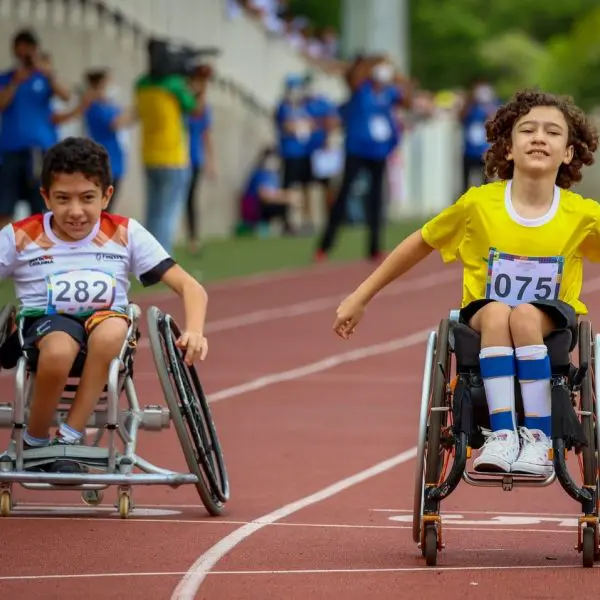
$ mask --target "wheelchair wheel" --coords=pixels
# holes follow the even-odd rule
[[[596,427],[596,402],[594,386],[594,339],[591,325],[589,321],[581,321],[579,325],[578,342],[579,364],[587,363],[588,370],[581,384],[580,401],[580,410],[584,413],[581,417],[585,437],[589,444],[582,449],[584,485],[597,488],[598,482],[598,465]]]
[[[12,327],[14,323],[16,312],[14,305],[4,305],[0,311],[0,347],[4,345],[11,333]]]
[[[450,320],[444,318],[440,323],[437,332],[430,337],[427,358],[431,357],[431,363],[425,365],[423,386],[428,385],[427,395],[424,387],[423,391],[417,457],[413,513],[413,540],[417,543],[421,543],[421,551],[431,565],[432,556],[431,540],[434,533],[428,533],[428,539],[422,540],[422,523],[425,488],[427,484],[438,484],[441,473],[444,451],[440,444],[442,427],[447,424],[448,414],[446,410],[433,410],[447,408],[447,379],[450,375],[451,357],[449,350]]]
[[[209,406],[195,368],[187,366],[184,362],[182,352],[175,344],[181,333],[173,319],[155,307],[151,307],[148,312],[148,332],[154,360],[165,398],[189,469],[199,479],[196,488],[207,511],[213,516],[221,515],[225,505],[229,498],[229,481],[220,444]]]

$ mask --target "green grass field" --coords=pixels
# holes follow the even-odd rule
[[[310,264],[316,243],[316,237],[297,237],[261,239],[240,237],[236,238],[217,239],[207,242],[199,256],[191,255],[183,249],[176,251],[176,257],[181,266],[203,283],[218,281],[252,274],[304,267]],[[331,256],[331,261],[349,261],[363,258],[365,254],[366,240],[366,232],[363,227],[351,227],[342,231],[334,252]],[[391,224],[385,229],[385,249],[391,249],[424,222],[423,220],[411,220]],[[0,283],[0,306],[15,301],[12,281],[8,280]],[[132,280],[132,295],[143,294],[146,290],[136,281]],[[153,292],[164,287],[160,285],[150,288]]]

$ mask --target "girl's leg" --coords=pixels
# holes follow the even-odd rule
[[[474,462],[474,468],[479,471],[493,471],[510,472],[512,464],[517,458],[519,453],[519,438],[517,432],[515,410],[515,379],[516,371],[513,345],[509,324],[511,310],[509,306],[498,302],[490,302],[477,311],[470,321],[470,326],[481,334],[480,367],[485,389],[492,431],[479,455]]]
[[[540,475],[549,474],[552,470],[552,463],[548,455],[551,444],[551,367],[547,349],[544,340],[557,326],[550,316],[530,304],[523,304],[513,309],[509,321],[511,333],[515,346],[518,378],[520,383],[525,415],[524,426],[521,430],[522,446],[520,456],[512,466],[513,471]]]

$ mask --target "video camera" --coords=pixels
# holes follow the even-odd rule
[[[191,76],[205,68],[207,63],[207,58],[212,58],[219,55],[220,51],[215,47],[196,48],[164,39],[152,38],[148,41],[147,50],[149,65],[149,75],[153,78],[158,79],[174,75]]]

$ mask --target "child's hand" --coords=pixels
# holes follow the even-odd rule
[[[344,339],[349,339],[353,334],[356,327],[364,315],[366,305],[364,301],[354,293],[347,297],[338,307],[334,324],[334,330],[338,335]]]
[[[176,345],[178,348],[186,350],[184,361],[190,367],[199,355],[200,360],[204,360],[208,351],[208,346],[207,339],[202,334],[195,332],[184,332],[178,340],[177,339]]]

